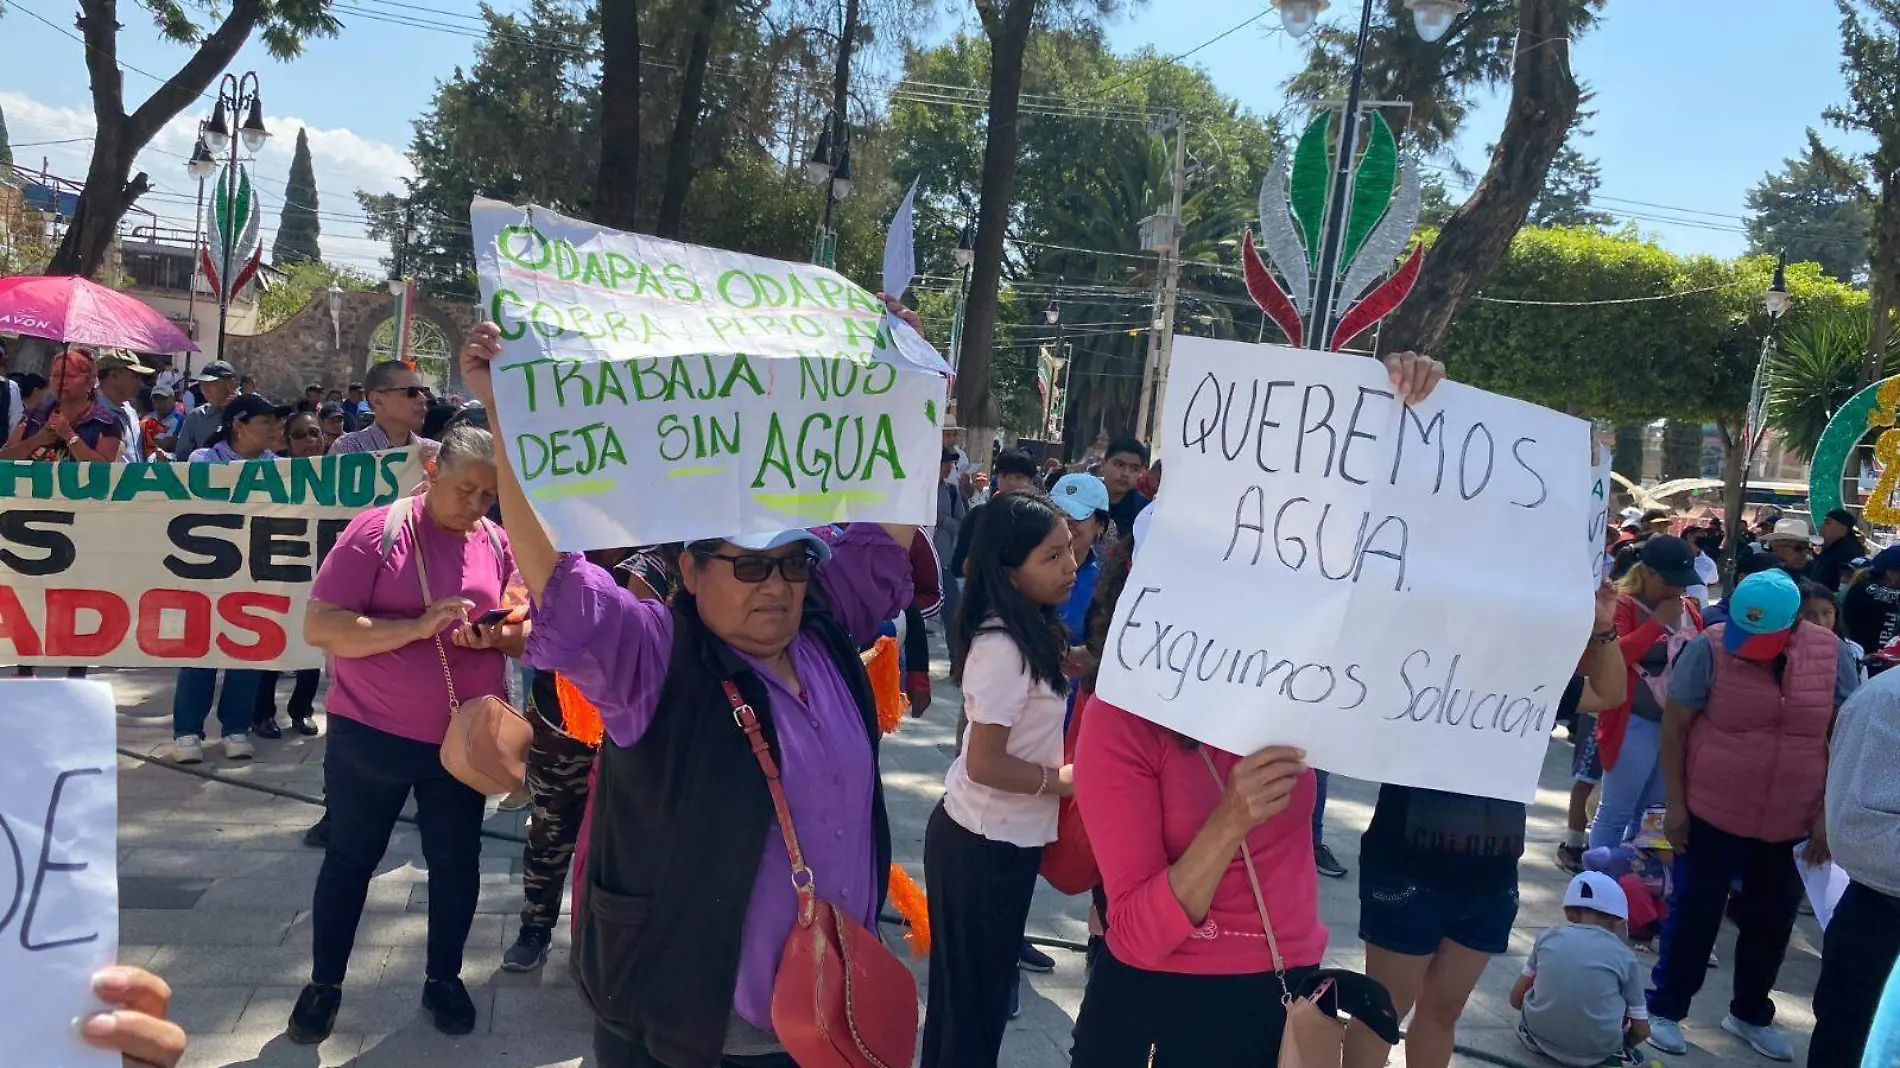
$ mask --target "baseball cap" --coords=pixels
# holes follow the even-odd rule
[[[156,374],[156,371],[143,365],[131,354],[116,350],[112,350],[101,356],[96,367],[101,374],[110,370],[125,369],[140,375]]]
[[[1762,660],[1772,659],[1781,652],[1795,623],[1801,604],[1801,594],[1792,577],[1783,570],[1777,569],[1748,576],[1739,583],[1727,603],[1729,620],[1724,629],[1723,646],[1728,653],[1745,659]]]
[[[818,561],[828,560],[831,555],[831,546],[824,538],[810,530],[795,528],[783,531],[726,538],[728,542],[736,547],[757,552],[764,552],[801,542],[805,544]]]
[[[221,360],[208,363],[192,381],[199,383],[234,380],[238,377],[236,369],[230,364]]]
[[[1619,884],[1605,873],[1594,871],[1584,871],[1575,876],[1567,887],[1563,902],[1563,908],[1581,908],[1594,910],[1623,920],[1628,920],[1628,901],[1625,893]]]
[[[295,410],[293,406],[285,405],[275,405],[258,394],[246,394],[235,398],[223,408],[223,419],[227,426],[237,422],[261,416],[273,416],[279,419],[288,418]]]
[[[1099,477],[1084,473],[1074,473],[1063,476],[1052,489],[1051,496],[1058,508],[1071,519],[1081,521],[1091,518],[1098,512],[1109,511],[1110,503],[1105,484]]]
[[[319,417],[323,419],[338,418],[345,414],[341,402],[326,402],[319,407]]]
[[[1695,552],[1683,539],[1670,535],[1658,535],[1644,542],[1638,558],[1642,564],[1672,586],[1683,589],[1700,584],[1701,580],[1694,567]]]
[[[1900,545],[1894,545],[1881,550],[1872,557],[1867,566],[1868,570],[1876,574],[1887,571],[1900,570]]]
[[[169,387],[161,386],[155,386],[149,392],[149,396],[170,398],[174,397],[173,391]]]

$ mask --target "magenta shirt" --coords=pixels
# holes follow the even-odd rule
[[[502,551],[499,560],[487,531],[478,528],[464,534],[444,530],[429,517],[424,498],[416,498],[414,527],[398,531],[386,562],[382,557],[382,533],[389,506],[367,509],[351,522],[320,566],[310,599],[377,619],[417,618],[425,608],[415,560],[417,533],[426,560],[433,600],[460,594],[473,603],[471,617],[500,606],[506,578],[516,570],[505,533],[494,527]],[[450,715],[448,689],[434,641],[422,640],[369,658],[329,657],[332,685],[324,705],[328,712],[407,739],[439,745],[446,734]],[[506,659],[499,651],[458,648],[446,632],[441,636],[460,701],[487,695],[506,697]]]
[[[789,651],[808,693],[803,701],[758,661],[740,654],[766,685],[777,730],[783,786],[818,895],[873,930],[878,907],[871,801],[877,773],[860,713],[847,685],[816,640],[801,631]],[[577,553],[561,559],[535,609],[525,657],[534,668],[562,673],[598,706],[608,735],[621,748],[636,744],[654,719],[672,650],[673,622],[668,606],[639,600]],[[914,595],[908,553],[874,523],[852,526],[833,547],[834,556],[818,570],[836,620],[861,644],[875,639],[879,624],[901,613]],[[750,1024],[771,1033],[770,1001],[778,962],[796,916],[789,855],[781,834],[768,832],[744,922],[733,1009]]]

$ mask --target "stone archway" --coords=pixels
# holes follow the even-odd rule
[[[241,372],[255,375],[262,393],[285,402],[298,398],[307,383],[341,390],[351,381],[361,381],[371,363],[378,329],[392,318],[393,300],[386,290],[346,293],[333,319],[327,294],[319,293],[291,319],[264,334],[231,337],[226,346],[227,358]],[[480,319],[473,304],[442,303],[425,298],[417,301],[416,322],[425,322],[452,346]],[[456,388],[452,368],[445,368],[445,387]]]

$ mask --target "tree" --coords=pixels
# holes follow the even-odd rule
[[[1568,226],[1602,228],[1614,225],[1614,217],[1591,207],[1593,196],[1601,183],[1600,164],[1594,159],[1586,156],[1573,145],[1576,138],[1590,136],[1580,125],[1554,159],[1545,180],[1543,189],[1531,208],[1527,222],[1537,226]]]
[[[330,13],[330,0],[232,0],[228,7],[192,0],[140,0],[155,18],[161,37],[195,49],[143,104],[127,112],[118,50],[120,26],[117,0],[78,0],[80,14],[77,20],[90,81],[95,124],[92,154],[78,208],[48,269],[53,274],[92,275],[104,261],[125,212],[152,187],[146,173],[131,174],[135,158],[172,119],[199,100],[255,31],[273,57],[286,61],[299,55],[306,38],[333,36],[339,25]],[[195,15],[201,9],[219,20],[208,34]]]
[[[1766,421],[1785,450],[1809,462],[1830,419],[1858,390],[1868,341],[1869,323],[1863,303],[1813,318],[1782,333],[1777,351],[1772,355],[1766,369]],[[1882,374],[1893,374],[1896,361],[1890,357]]]
[[[687,198],[695,171],[694,143],[704,102],[706,76],[713,36],[722,5],[719,0],[699,0],[697,18],[692,32],[668,154],[665,182],[655,231],[660,237],[680,237]],[[847,36],[841,43],[841,65],[848,64],[850,41]],[[853,16],[859,0],[847,0]]]
[[[13,161],[13,156],[5,121],[4,110],[0,108],[0,166],[12,165]]]
[[[272,250],[272,264],[280,269],[296,264],[320,260],[320,221],[318,215],[318,194],[306,129],[300,128],[285,190],[285,200],[278,230]]]
[[[268,290],[262,291],[258,299],[258,331],[267,331],[289,320],[306,307],[314,297],[326,293],[332,284],[346,292],[374,291],[383,287],[384,283],[365,272],[345,266],[332,265],[316,260],[296,262],[283,269],[282,277],[273,281]]]
[[[1861,160],[1866,172],[1861,182],[1862,196],[1872,204],[1872,235],[1869,256],[1870,333],[1861,380],[1871,384],[1885,362],[1895,302],[1900,298],[1900,0],[1835,0],[1842,17],[1843,72],[1847,81],[1848,103],[1828,109],[1823,116],[1837,128],[1864,133],[1872,138],[1876,147]],[[1826,146],[1810,131],[1809,150],[1830,178],[1845,185],[1854,182],[1854,167]]]
[[[1781,171],[1768,173],[1748,194],[1749,216],[1745,223],[1751,253],[1766,255],[1785,253],[1794,262],[1818,262],[1828,274],[1844,282],[1852,282],[1867,266],[1867,242],[1871,232],[1872,212],[1868,198],[1868,173],[1865,164],[1855,158],[1831,158],[1810,142],[1799,157],[1785,159]]]

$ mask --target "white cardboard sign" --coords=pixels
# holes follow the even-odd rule
[[[92,973],[115,960],[118,949],[117,808],[114,703],[108,684],[74,680],[0,681],[0,825],[6,845],[0,849],[0,1002],[9,1006],[0,1016],[0,1049],[13,1051],[1,1060],[44,1068],[120,1068],[121,1057],[86,1045],[73,1033],[74,1018],[104,1009],[91,992]]]
[[[1448,382],[1416,409],[1398,405],[1381,366],[1365,358],[1184,337],[1176,343],[1160,443],[1168,459],[1167,484],[1112,623],[1098,687],[1105,700],[1201,741],[1242,755],[1276,743],[1302,747],[1310,764],[1356,778],[1525,802],[1533,796],[1557,705],[1589,636],[1595,582],[1564,548],[1589,524],[1586,493],[1592,461],[1586,423],[1529,404]]]
[[[504,443],[537,513],[561,549],[575,550],[741,535],[849,521],[934,522],[946,363],[910,327],[892,317],[870,292],[827,269],[604,229],[541,209],[476,200],[471,215],[480,285],[488,315],[501,328],[504,352],[493,368]]]

